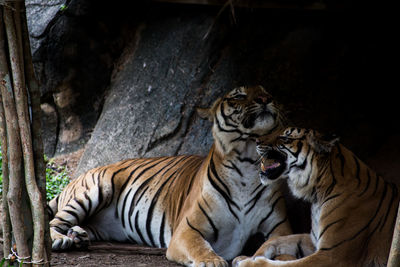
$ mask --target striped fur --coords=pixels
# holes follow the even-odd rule
[[[124,161],[90,170],[69,184],[60,195],[48,204],[55,218],[50,223],[54,250],[85,246],[90,240],[112,240],[142,244],[157,247],[167,247],[167,258],[187,266],[227,266],[226,260],[230,260],[239,254],[250,235],[260,232],[267,238],[273,236],[290,233],[283,200],[278,185],[261,185],[258,176],[258,167],[254,164],[258,157],[254,139],[259,136],[272,134],[280,128],[280,114],[271,97],[261,86],[236,88],[222,98],[217,100],[210,109],[199,109],[199,114],[213,122],[214,143],[207,157],[193,156],[181,156],[133,159]]]
[[[258,250],[252,259],[242,257],[235,259],[235,266],[322,266],[360,266],[386,266],[395,222],[399,198],[397,186],[384,180],[367,166],[350,151],[337,142],[338,138],[331,138],[327,139],[316,131],[296,128],[288,128],[273,147],[261,145],[257,148],[263,156],[262,161],[263,167],[260,176],[264,184],[274,183],[271,179],[280,178],[286,178],[290,189],[295,196],[311,202],[312,216],[312,228],[310,234],[292,235],[270,239]],[[271,166],[277,166],[276,162],[282,163],[282,158],[285,164],[279,177],[274,177]],[[299,259],[290,261],[272,261],[278,254],[287,254]],[[278,151],[282,156],[278,156],[274,151]]]

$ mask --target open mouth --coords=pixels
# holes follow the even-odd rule
[[[261,171],[260,175],[262,180],[266,179],[273,180],[277,179],[283,172],[285,170],[286,166],[286,156],[283,154],[275,150],[271,150],[265,155],[264,155],[261,161]]]

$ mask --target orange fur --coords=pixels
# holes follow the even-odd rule
[[[79,246],[91,240],[112,240],[137,243],[160,247],[168,247],[166,258],[188,266],[227,266],[226,260],[230,260],[239,254],[250,235],[260,232],[267,237],[291,233],[286,217],[284,204],[279,185],[263,186],[259,181],[257,168],[254,164],[258,157],[255,147],[255,137],[272,134],[280,128],[280,113],[269,94],[260,86],[236,88],[214,103],[210,109],[199,109],[200,116],[212,120],[214,143],[207,157],[191,156],[181,156],[126,160],[114,164],[93,169],[75,180],[55,199],[48,203],[55,217],[50,223],[53,249],[66,249],[72,246]]]
[[[337,142],[337,138],[326,139],[316,131],[289,127],[273,146],[260,145],[259,150],[263,156],[264,168],[261,177],[264,183],[275,183],[271,179],[286,179],[290,189],[294,195],[311,202],[312,206],[312,229],[310,234],[282,236],[270,239],[260,248],[252,258],[241,257],[234,260],[234,266],[246,267],[263,266],[291,266],[295,267],[316,266],[353,266],[357,267],[372,266],[386,266],[389,253],[399,198],[397,186],[386,181],[376,174],[350,151]],[[284,169],[278,177],[267,166],[277,166],[276,162],[285,162]],[[281,254],[289,254],[299,259],[286,262],[271,260]]]

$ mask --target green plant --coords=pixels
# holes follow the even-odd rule
[[[66,167],[57,165],[52,159],[48,159],[45,155],[44,159],[46,163],[46,198],[48,202],[50,200],[60,193],[64,188],[70,181],[70,177]],[[1,144],[0,147],[0,196],[2,193],[3,178],[2,173],[2,163]]]
[[[48,201],[50,200],[59,194],[65,187],[70,181],[70,179],[69,175],[65,166],[58,166],[51,158],[49,161],[45,155],[46,167],[46,197]]]

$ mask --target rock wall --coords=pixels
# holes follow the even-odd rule
[[[392,95],[394,72],[389,63],[395,47],[389,22],[376,19],[370,9],[331,10],[273,9],[256,9],[236,8],[234,16],[227,10],[218,15],[221,7],[151,3],[139,4],[133,8],[123,1],[78,1],[65,1],[66,9],[55,11],[54,6],[47,7],[55,17],[49,20],[51,26],[41,30],[31,26],[36,70],[43,86],[42,93],[43,110],[48,118],[45,122],[46,151],[50,156],[68,153],[85,148],[76,175],[90,168],[133,157],[171,155],[187,153],[206,154],[211,144],[210,123],[200,120],[195,113],[195,106],[209,106],[213,100],[234,86],[261,84],[269,90],[284,107],[291,124],[337,133],[345,144],[385,176],[397,181],[398,166],[399,126],[396,120],[396,100]],[[65,3],[55,1],[55,6]]]

